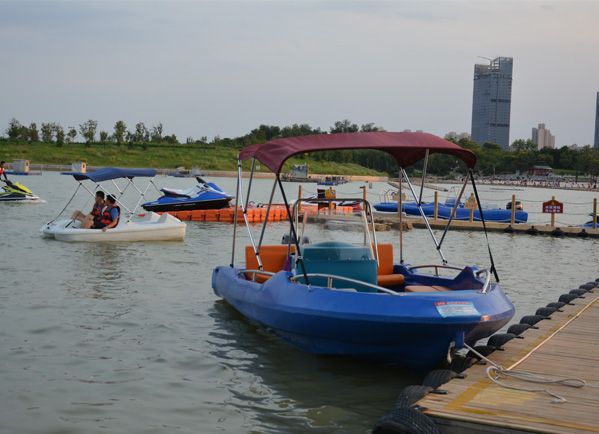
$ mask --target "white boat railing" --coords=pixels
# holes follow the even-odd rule
[[[327,278],[327,284],[326,288],[331,289],[336,289],[338,288],[333,288],[332,283],[335,280],[346,282],[366,287],[371,288],[383,293],[391,295],[398,296],[403,295],[399,293],[377,285],[362,281],[346,277],[336,275],[317,273],[308,273],[307,276],[309,278]],[[289,280],[294,283],[302,283],[298,281],[306,276],[302,275],[298,275],[289,277]],[[312,290],[310,285],[310,290]]]

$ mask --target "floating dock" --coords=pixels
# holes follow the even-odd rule
[[[168,211],[167,212],[183,221],[197,221],[220,222],[234,222],[235,216],[235,208],[229,207],[227,208],[218,209],[196,210]],[[267,213],[267,208],[249,208],[247,211],[248,222],[253,223],[262,222],[266,219]],[[268,216],[269,222],[287,220],[287,212],[285,208],[281,207],[271,207]],[[238,223],[244,223],[244,216],[240,207],[237,211],[237,219]],[[157,213],[162,214],[162,212]]]
[[[233,207],[218,209],[196,210],[166,211],[170,214],[184,221],[206,221],[233,222],[235,217],[235,208]],[[247,214],[248,222],[252,223],[263,222],[266,218],[268,211],[268,222],[275,222],[288,220],[288,215],[286,207],[282,205],[272,205],[269,211],[267,207],[251,208],[247,208]],[[347,216],[353,216],[353,207],[338,207],[331,211],[332,215]],[[244,223],[244,217],[241,208],[237,209],[237,219],[238,223]],[[313,216],[318,214],[317,208],[308,206],[301,209],[309,210]],[[327,210],[321,210],[321,213],[329,212],[328,208]]]
[[[582,237],[599,237],[599,228],[588,228],[569,226],[558,226],[523,224],[516,224],[493,222],[486,221],[485,224],[487,232],[499,232],[519,234]],[[451,230],[484,230],[482,222],[472,222],[459,220],[453,220],[450,227]],[[409,222],[414,228],[427,228],[423,218],[405,217],[401,220]],[[375,213],[375,219],[380,222],[399,223],[399,217],[384,215],[381,213]],[[447,220],[428,218],[431,228],[444,230],[447,224]]]
[[[599,322],[599,290],[577,289],[561,296],[559,303],[550,303],[551,307],[538,309],[537,314],[523,317],[521,323],[509,328],[525,325],[526,330],[517,336],[511,333],[506,342],[490,348],[492,336],[486,346],[474,347],[485,350],[492,348],[490,354],[482,357],[484,364],[478,362],[464,371],[465,378],[455,377],[438,387],[426,388],[421,399],[403,406],[394,415],[402,415],[420,410],[420,417],[425,417],[434,423],[434,431],[409,431],[413,433],[438,432],[450,434],[481,433],[509,434],[528,433],[561,433],[565,434],[599,432],[599,334],[596,329]],[[373,432],[395,433],[408,431],[394,431],[389,423],[393,412],[378,421]],[[580,286],[587,289],[599,285],[597,281]],[[425,386],[414,386],[420,390]]]

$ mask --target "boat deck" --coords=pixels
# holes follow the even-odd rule
[[[543,320],[537,324],[538,329],[528,329],[521,335],[525,339],[513,339],[505,345],[505,351],[494,351],[487,359],[510,370],[522,371],[551,379],[580,378],[588,384],[583,388],[554,383],[535,383],[509,377],[497,381],[511,387],[530,389],[526,391],[502,387],[494,383],[487,377],[486,370],[490,365],[474,365],[466,371],[467,377],[463,379],[454,379],[440,387],[448,394],[430,394],[418,402],[444,433],[518,433],[522,432],[553,433],[578,433],[599,432],[599,334],[596,329],[599,322],[599,289],[589,293],[562,308],[563,312],[554,312],[549,320]],[[566,402],[556,403],[555,398],[542,390],[544,389],[563,398]]]

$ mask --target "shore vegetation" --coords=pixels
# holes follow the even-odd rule
[[[160,168],[199,167],[203,170],[236,171],[236,158],[241,149],[250,145],[281,138],[318,134],[385,131],[383,127],[370,123],[359,126],[346,119],[335,123],[326,131],[303,124],[284,127],[261,125],[244,136],[233,138],[222,138],[218,136],[209,141],[207,137],[196,139],[189,137],[182,144],[174,134],[165,134],[162,123],[149,128],[141,121],[130,130],[122,120],[115,123],[114,132],[97,131],[98,122],[94,120],[83,121],[78,130],[72,126],[65,130],[59,123],[42,123],[40,129],[35,122],[26,127],[13,117],[4,132],[7,136],[0,138],[0,158],[9,162],[13,159],[26,159],[35,164],[67,165],[73,162],[84,162],[90,166],[107,166]],[[517,173],[525,176],[532,166],[549,166],[554,175],[584,176],[592,179],[599,176],[599,149],[589,146],[573,149],[567,147],[538,149],[532,140],[515,139],[508,152],[492,142],[481,144],[465,138],[453,142],[474,152],[477,157],[476,174],[488,177]],[[282,169],[288,173],[294,164],[308,164],[310,174],[382,176],[398,176],[395,161],[386,153],[370,150],[345,151],[328,151],[301,155],[290,159]],[[427,173],[451,179],[466,173],[465,164],[448,155],[434,154],[430,157]],[[415,173],[422,168],[423,161],[407,169]],[[242,169],[249,170],[249,162]]]

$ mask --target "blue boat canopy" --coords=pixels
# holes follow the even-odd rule
[[[141,169],[119,168],[106,167],[96,171],[89,173],[75,174],[74,177],[77,181],[88,179],[95,182],[98,182],[121,178],[148,177],[153,177],[157,174],[155,169]]]

